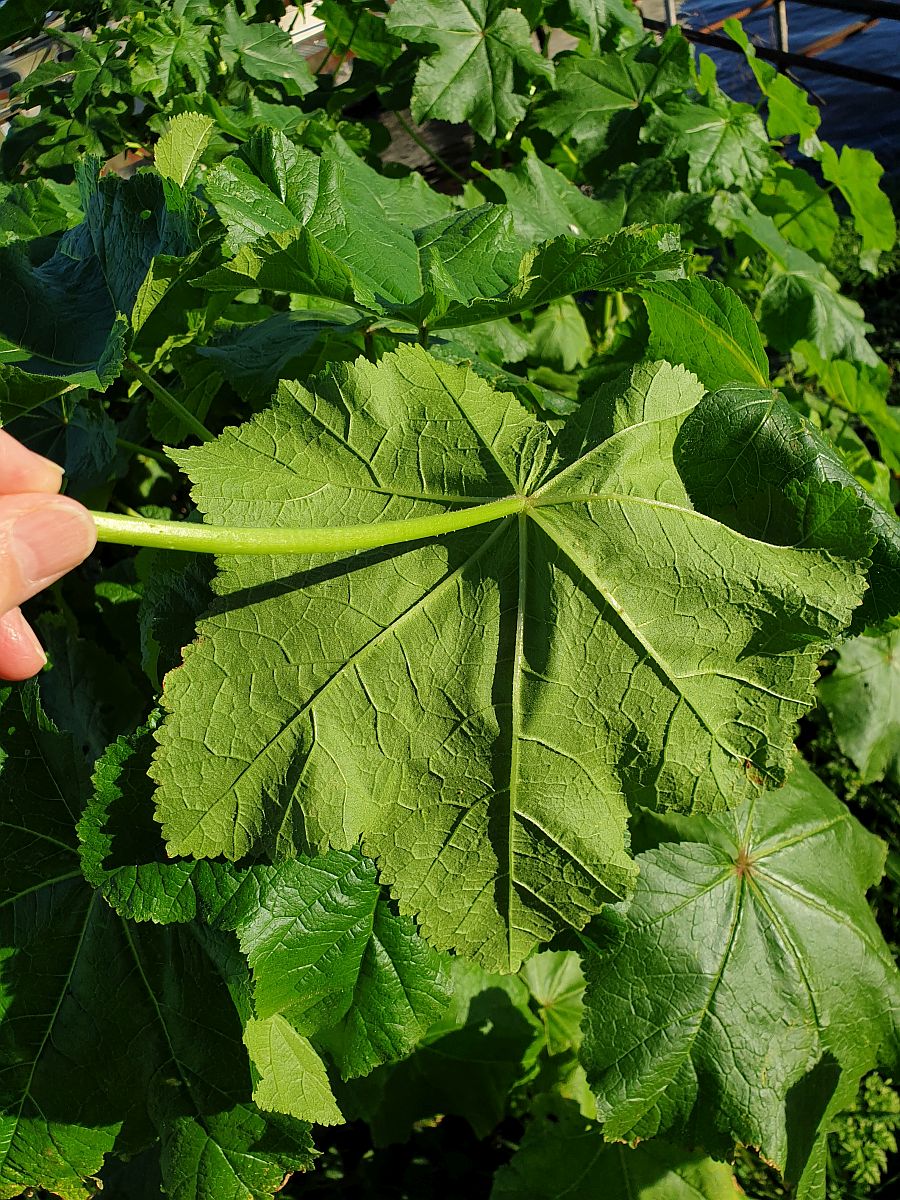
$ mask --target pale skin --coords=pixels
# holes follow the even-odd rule
[[[29,450],[0,429],[0,615],[0,680],[21,681],[39,672],[46,660],[38,639],[21,613],[20,605],[83,561],[92,551],[96,542],[96,528],[88,511],[72,499],[59,495],[63,472],[54,464]]]

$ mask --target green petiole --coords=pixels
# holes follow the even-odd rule
[[[98,541],[107,543],[218,554],[289,554],[348,553],[432,537],[488,523],[524,510],[528,499],[519,495],[431,516],[365,524],[319,528],[315,527],[251,528],[219,526],[155,520],[108,513],[92,512],[97,529]]]

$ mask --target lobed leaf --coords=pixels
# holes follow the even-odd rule
[[[885,849],[798,759],[786,787],[744,804],[732,814],[697,820],[656,818],[654,840],[661,844],[638,855],[641,871],[629,912],[603,918],[592,929],[605,948],[585,956],[587,1022],[581,1058],[598,1099],[598,1113],[608,1138],[648,1137],[669,1129],[682,1129],[708,1147],[738,1141],[757,1146],[803,1197],[823,1194],[825,1143],[830,1120],[854,1098],[860,1076],[882,1061],[892,1069],[900,1052],[900,978],[864,895],[882,874]]]
[[[628,801],[709,810],[784,776],[795,718],[810,703],[815,663],[848,620],[862,593],[861,527],[850,494],[814,490],[802,498],[791,544],[766,544],[694,511],[672,460],[679,428],[704,391],[683,369],[656,364],[585,402],[558,435],[473,375],[410,346],[373,365],[340,366],[312,393],[285,383],[274,408],[199,450],[179,453],[199,504],[215,522],[243,525],[334,525],[428,515],[517,493],[529,500],[521,516],[391,551],[307,559],[252,557],[222,562],[216,586],[221,600],[165,691],[166,718],[153,771],[171,853],[235,858],[264,849],[281,854],[363,844],[406,913],[416,914],[428,938],[508,971],[561,927],[581,927],[604,902],[629,894],[633,880],[625,833]]]

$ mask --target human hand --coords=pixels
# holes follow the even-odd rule
[[[96,531],[89,512],[74,500],[58,495],[63,472],[54,464],[27,449],[8,434],[0,430],[0,615],[0,680],[23,680],[38,672],[47,659],[18,606],[84,560],[96,544]]]

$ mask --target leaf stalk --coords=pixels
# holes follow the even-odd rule
[[[526,497],[515,495],[498,500],[431,516],[347,526],[246,528],[154,520],[109,513],[93,512],[99,542],[115,544],[228,555],[349,553],[428,538],[489,523],[524,510],[528,502]]]
[[[214,440],[214,436],[198,418],[192,413],[170,392],[132,359],[128,359],[126,366],[151,393],[158,400],[175,416],[200,440],[206,442]]]

